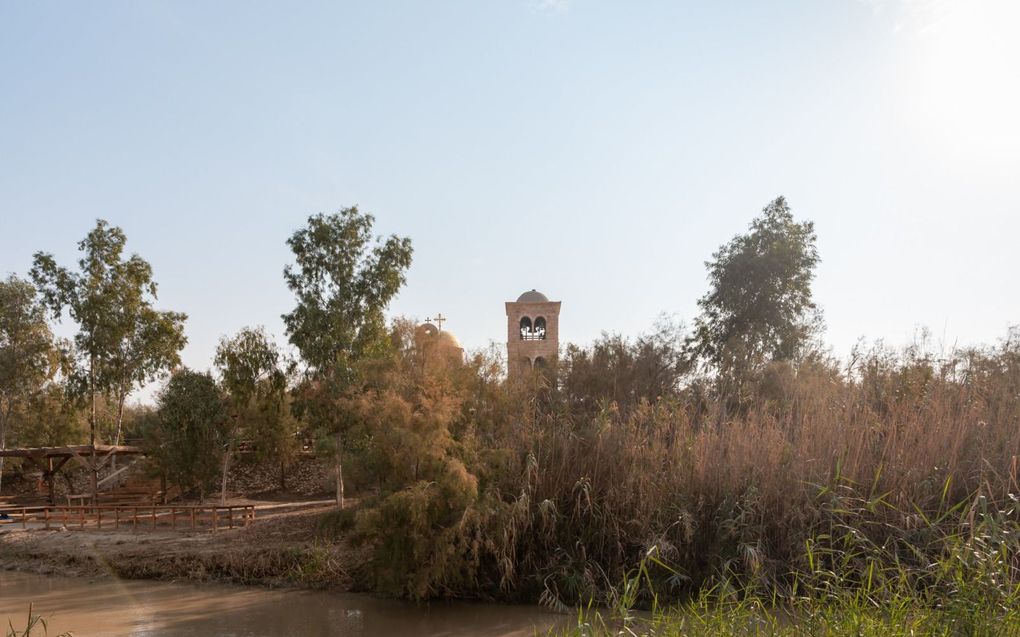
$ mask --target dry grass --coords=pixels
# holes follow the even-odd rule
[[[517,599],[541,599],[559,608],[590,600],[609,602],[616,583],[654,546],[671,571],[654,573],[659,596],[681,600],[724,582],[787,594],[810,568],[804,546],[813,541],[821,550],[854,534],[874,547],[892,547],[885,557],[919,570],[946,550],[937,540],[958,537],[980,508],[1003,511],[1015,498],[1020,447],[1020,345],[1015,337],[996,348],[961,352],[940,359],[915,347],[896,353],[878,348],[857,357],[849,370],[821,357],[764,370],[756,380],[751,405],[725,416],[717,402],[682,397],[622,411],[611,405],[595,418],[579,420],[558,407],[553,393],[542,408],[535,400],[502,422],[481,423],[458,440],[459,454],[478,481],[478,498],[455,515],[435,519],[414,537],[401,537],[399,546],[430,541],[448,535],[461,559],[437,569],[406,552],[375,565],[413,573],[430,572],[428,585],[418,584],[413,595],[477,595]],[[864,560],[842,565],[849,570],[867,567]],[[382,530],[382,534],[401,535],[402,529]]]

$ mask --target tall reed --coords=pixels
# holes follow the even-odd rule
[[[554,388],[503,387],[476,377],[462,391],[463,418],[443,422],[443,445],[429,459],[438,468],[417,481],[379,504],[367,502],[358,533],[377,547],[374,569],[387,574],[388,591],[417,597],[472,596],[541,601],[564,610],[580,603],[611,604],[618,584],[654,548],[658,562],[648,566],[647,578],[655,584],[637,595],[636,605],[697,599],[706,591],[793,600],[806,589],[825,591],[825,573],[833,573],[832,590],[865,590],[870,597],[898,600],[907,589],[934,601],[951,598],[959,583],[938,569],[995,579],[1008,588],[1017,582],[1015,537],[1002,530],[1015,527],[1020,429],[1020,340],[1013,334],[997,347],[939,355],[919,346],[896,352],[880,347],[856,352],[849,366],[817,354],[795,364],[773,364],[753,379],[752,400],[736,411],[698,390],[697,382],[672,396],[626,404],[608,403],[594,415],[573,413]],[[993,547],[1006,568],[984,572],[959,556]],[[407,408],[408,432],[425,419],[426,403]],[[1000,530],[987,536],[974,532],[979,527]]]

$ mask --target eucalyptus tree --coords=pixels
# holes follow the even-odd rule
[[[338,407],[340,398],[357,384],[359,362],[380,355],[388,349],[384,310],[406,281],[405,274],[412,261],[411,239],[392,235],[385,239],[372,235],[373,217],[351,206],[334,214],[317,214],[310,217],[306,226],[296,231],[287,241],[296,262],[285,267],[284,278],[297,300],[294,310],[282,316],[291,343],[297,348],[307,367],[307,381],[301,393],[305,410],[317,428],[331,437],[335,460],[337,503],[343,508],[343,432],[351,421],[350,415]]]
[[[46,383],[56,374],[59,358],[52,334],[46,320],[46,309],[37,296],[36,290],[30,282],[11,275],[5,280],[0,280],[0,450],[6,449],[7,440],[12,414],[29,403],[35,396],[44,390]],[[0,485],[2,481],[4,458],[0,456]]]
[[[120,442],[124,403],[134,389],[161,376],[180,363],[179,352],[187,341],[182,331],[186,315],[182,313],[158,311],[151,306],[157,297],[157,286],[149,263],[136,254],[123,259],[126,237],[120,227],[110,226],[105,220],[97,220],[96,225],[77,246],[82,255],[78,262],[78,272],[58,265],[50,253],[36,252],[31,274],[54,318],[60,319],[66,309],[79,328],[74,340],[77,361],[67,381],[70,393],[89,402],[90,444],[97,443],[97,400],[100,395],[113,396],[117,406],[115,444]]]
[[[740,390],[748,376],[768,362],[795,359],[821,326],[821,315],[813,299],[811,285],[819,258],[814,227],[811,221],[796,222],[784,197],[778,197],[764,208],[761,215],[753,220],[747,233],[736,236],[720,248],[706,264],[709,273],[710,291],[698,301],[701,312],[695,323],[695,331],[688,344],[696,355],[719,374],[722,395],[740,401]]]
[[[187,342],[184,332],[185,313],[155,310],[143,300],[140,304],[136,299],[137,306],[122,309],[112,352],[103,372],[103,385],[107,387],[116,407],[116,418],[114,444],[120,444],[123,426],[125,404],[128,396],[136,389],[162,377],[169,371],[180,364],[179,353]]]
[[[289,449],[287,426],[291,421],[287,413],[287,381],[279,349],[262,327],[252,328],[245,327],[232,337],[222,337],[213,360],[219,373],[221,386],[226,391],[229,411],[229,423],[224,431],[221,500],[225,503],[229,462],[236,449],[238,437],[242,433],[248,437],[256,450],[279,454],[282,467],[284,453]]]

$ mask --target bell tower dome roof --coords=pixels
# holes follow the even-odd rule
[[[525,292],[518,297],[517,302],[521,303],[548,302],[549,300],[545,295],[533,289]]]

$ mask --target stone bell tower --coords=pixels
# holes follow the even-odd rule
[[[512,378],[518,376],[526,369],[554,366],[558,351],[558,346],[560,301],[551,301],[543,294],[533,289],[524,293],[514,302],[505,302],[508,325],[507,353],[508,375]]]

